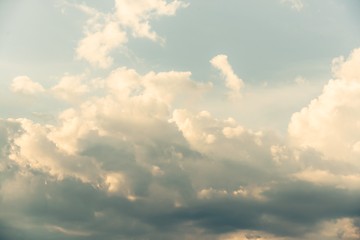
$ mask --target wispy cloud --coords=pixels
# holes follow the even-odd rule
[[[213,58],[212,58],[210,62],[213,66],[214,67],[218,69],[224,77],[226,82],[226,87],[230,90],[229,95],[229,97],[233,99],[239,97],[240,95],[240,91],[244,84],[243,80],[238,77],[234,72],[231,66],[228,61],[228,57],[225,55],[218,55]]]
[[[301,11],[303,9],[304,5],[302,0],[281,0],[282,3],[285,4],[289,5],[291,8],[297,11]]]

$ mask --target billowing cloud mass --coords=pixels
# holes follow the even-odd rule
[[[208,84],[200,84],[190,78],[190,72],[152,72],[142,75],[131,69],[121,67],[111,72],[97,88],[104,88],[105,95],[86,99],[81,103],[61,112],[55,123],[40,124],[27,119],[3,119],[1,134],[2,157],[1,174],[6,177],[1,185],[3,221],[7,220],[15,230],[26,233],[29,226],[26,219],[21,220],[16,217],[25,212],[31,221],[32,236],[50,233],[59,238],[78,239],[85,237],[89,239],[109,238],[115,236],[122,238],[177,238],[182,239],[188,235],[195,238],[218,239],[311,239],[319,233],[326,239],[334,239],[341,235],[345,239],[356,239],[358,228],[355,210],[360,197],[357,152],[346,144],[357,140],[355,135],[351,135],[343,125],[341,119],[354,116],[354,110],[342,112],[339,120],[328,112],[321,117],[312,115],[332,110],[336,107],[358,107],[345,99],[357,88],[345,88],[349,84],[356,84],[357,78],[331,80],[321,96],[300,112],[294,114],[289,126],[290,145],[274,132],[249,130],[233,119],[216,119],[209,111],[193,112],[186,109],[186,103],[180,99],[183,92],[193,95],[211,91]],[[351,65],[357,57],[358,49],[338,69]],[[339,156],[332,154],[335,146],[343,153]],[[73,82],[61,79],[58,87]],[[345,145],[337,145],[340,137]],[[339,82],[328,92],[334,81]],[[339,162],[336,157],[347,156]],[[13,209],[14,203],[23,207]],[[357,129],[352,125],[351,133]],[[333,105],[335,99],[339,104]],[[323,123],[312,122],[318,120]]]
[[[335,79],[330,80],[323,90],[322,94],[311,102],[308,107],[303,108],[300,112],[294,114],[289,126],[289,133],[294,143],[304,147],[311,147],[320,151],[328,157],[337,159],[341,161],[356,162],[360,152],[360,144],[357,132],[360,133],[360,124],[359,120],[360,114],[357,110],[360,106],[360,72],[357,70],[360,62],[360,49],[355,49],[346,61],[341,58],[336,59],[333,66]]]
[[[112,64],[113,60],[109,55],[112,50],[124,44],[128,41],[126,33],[120,30],[118,24],[114,22],[107,23],[99,29],[93,30],[86,30],[86,36],[79,43],[77,50],[77,58],[84,59],[93,65],[102,68],[107,68]]]
[[[358,160],[360,155],[360,144],[359,140],[360,126],[359,122],[360,116],[358,110],[360,106],[360,75],[358,70],[360,55],[360,49],[355,49],[345,62],[344,57],[336,58],[333,62],[333,72],[335,79],[330,80],[323,90],[322,94],[299,112],[294,114],[289,125],[289,134],[291,143],[297,147],[306,148],[311,148],[323,154],[327,160],[336,164],[346,165],[345,169],[333,166],[329,169],[322,167],[322,169],[313,169],[311,167],[296,175],[301,179],[321,184],[333,185],[342,187],[359,188],[360,186],[359,164]]]
[[[193,239],[228,240],[357,240],[360,235],[360,163],[360,74],[359,70],[360,49],[354,49],[348,58],[340,57],[333,61],[333,79],[329,80],[318,97],[292,115],[287,132],[283,134],[273,129],[251,129],[234,116],[218,116],[204,105],[198,104],[204,109],[198,110],[192,106],[211,97],[213,102],[224,107],[233,102],[214,95],[214,85],[209,81],[200,81],[193,76],[191,71],[143,71],[125,66],[117,66],[99,77],[84,73],[63,75],[52,87],[45,89],[27,77],[16,77],[11,85],[13,92],[31,94],[47,92],[47,96],[63,103],[53,118],[39,121],[30,117],[0,117],[0,240],[27,239],[31,240],[52,239]],[[110,67],[112,60],[110,52],[130,39],[128,34],[156,41],[162,40],[150,27],[150,20],[163,15],[172,15],[187,4],[177,1],[168,2],[160,0],[138,1],[116,0],[114,13],[106,15],[83,5],[77,6],[92,15],[86,27],[90,28],[76,50],[78,55],[99,67]],[[225,55],[219,55],[210,60],[211,65],[221,71],[230,98],[240,96],[244,83],[234,72]]]
[[[45,90],[41,84],[33,81],[27,76],[19,76],[15,78],[14,78],[11,85],[11,90],[15,93],[19,93],[27,95],[33,95],[44,91]]]

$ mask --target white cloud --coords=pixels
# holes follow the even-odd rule
[[[360,48],[358,48],[353,50],[351,54],[347,60],[342,56],[338,57],[333,60],[332,70],[335,77],[339,79],[343,79],[347,81],[352,81],[359,82],[360,74]]]
[[[303,9],[304,5],[302,1],[303,0],[281,0],[282,3],[287,4],[293,9],[297,11],[301,11]]]
[[[344,161],[356,163],[359,155],[357,148],[357,144],[360,140],[359,136],[360,130],[360,110],[360,73],[357,67],[360,57],[360,51],[358,49],[353,51],[347,60],[336,61],[334,75],[339,79],[330,80],[323,90],[322,94],[299,112],[293,114],[288,130],[293,144],[303,147],[311,147],[316,149],[324,154],[329,158],[335,158]]]
[[[185,109],[177,109],[173,111],[173,116],[171,121],[175,123],[186,139],[191,145],[195,150],[205,151],[205,149],[212,148],[212,146],[206,146],[212,144],[217,137],[213,135],[212,127],[218,127],[219,123],[214,119],[211,116],[207,111],[203,111],[195,115]],[[212,139],[213,141],[208,141],[208,139]]]
[[[238,137],[239,136],[244,132],[244,128],[240,126],[236,126],[238,127],[225,127],[222,131],[225,136],[225,137],[230,138]]]
[[[65,110],[50,124],[41,124],[25,119],[10,120],[18,127],[4,137],[8,157],[22,171],[26,173],[38,172],[43,179],[61,185],[74,178],[81,189],[91,185],[91,190],[98,198],[86,210],[91,218],[88,222],[96,221],[93,228],[103,233],[102,224],[111,219],[117,227],[130,218],[132,224],[141,222],[140,227],[135,229],[148,233],[159,223],[147,223],[146,219],[158,218],[174,214],[173,218],[178,219],[177,213],[186,216],[200,205],[204,214],[183,220],[176,226],[189,225],[190,221],[193,227],[203,232],[210,228],[207,224],[212,215],[222,219],[219,224],[227,227],[228,222],[238,218],[240,212],[230,215],[238,208],[230,207],[233,202],[240,209],[250,209],[251,213],[261,211],[250,216],[249,221],[268,229],[273,225],[273,217],[263,221],[262,211],[273,211],[273,209],[265,210],[274,198],[271,194],[273,190],[282,191],[279,183],[295,179],[328,186],[340,179],[346,189],[354,189],[350,180],[351,174],[344,174],[344,178],[339,177],[340,173],[328,171],[334,178],[329,182],[319,182],[307,177],[316,175],[311,172],[306,176],[307,163],[300,157],[296,158],[292,148],[283,144],[283,139],[268,131],[253,131],[243,126],[233,119],[218,119],[208,111],[192,112],[186,108],[186,102],[181,101],[185,91],[187,98],[203,94],[211,85],[198,83],[191,79],[191,72],[152,72],[141,74],[134,70],[122,67],[114,70],[103,80],[104,84],[96,85],[104,91],[101,96],[85,96],[71,108]],[[219,239],[282,239],[268,232],[246,230],[222,235]],[[2,185],[2,191],[9,194],[5,204],[24,198],[18,191],[11,190],[11,186],[19,186],[24,192],[29,186],[20,174],[17,178]],[[89,226],[74,229],[55,222],[51,231],[71,235],[89,233]],[[78,95],[71,90],[79,90],[83,84],[78,77],[71,80],[63,81],[63,91]],[[133,208],[126,217],[117,207]],[[45,191],[46,202],[54,198]],[[116,207],[110,206],[113,199],[118,199]],[[97,204],[108,206],[105,210]],[[185,107],[181,110],[178,105]]]
[[[200,98],[202,94],[211,89],[212,85],[209,83],[198,83],[192,80],[190,72],[178,72],[174,71],[154,73],[153,71],[143,75],[138,74],[134,69],[128,69],[123,67],[114,70],[109,76],[106,81],[107,89],[114,94],[119,101],[131,102],[129,106],[133,111],[136,111],[136,107],[130,107],[130,105],[137,104],[145,105],[143,106],[147,109],[141,109],[142,114],[157,111],[157,114],[165,115],[169,113],[170,107],[180,104],[188,104],[189,98],[182,93],[186,92],[191,95],[193,99]]]
[[[82,76],[66,76],[48,92],[56,93],[65,100],[78,99],[69,103],[74,106],[59,113],[56,119],[47,123],[37,123],[28,119],[9,119],[0,131],[0,141],[4,157],[12,163],[1,164],[1,173],[7,173],[9,166],[14,166],[27,176],[16,174],[13,179],[1,185],[1,189],[7,196],[5,204],[24,198],[20,190],[12,190],[12,185],[24,191],[30,186],[25,183],[35,172],[51,184],[63,184],[72,180],[83,186],[90,186],[91,190],[107,200],[117,198],[136,208],[141,208],[144,215],[131,216],[132,221],[143,221],[153,214],[164,216],[171,212],[187,215],[186,211],[193,211],[194,206],[202,206],[204,212],[198,220],[191,216],[180,224],[186,225],[189,221],[202,231],[210,228],[207,222],[215,212],[224,220],[220,224],[227,228],[229,222],[242,214],[225,216],[237,210],[230,205],[235,203],[252,212],[249,216],[256,226],[229,234],[221,235],[220,239],[282,239],[271,233],[251,230],[257,227],[268,229],[285,224],[288,212],[267,214],[274,211],[272,204],[290,191],[283,186],[285,181],[292,190],[299,184],[308,184],[318,190],[325,186],[336,191],[354,191],[359,189],[357,168],[352,168],[359,153],[360,141],[355,133],[358,129],[358,97],[360,88],[355,76],[348,80],[344,78],[330,81],[320,97],[299,113],[295,113],[289,126],[290,143],[272,131],[255,131],[245,127],[232,118],[222,119],[205,110],[197,112],[189,109],[187,99],[200,96],[211,88],[211,84],[199,83],[191,79],[191,72],[149,72],[142,75],[133,69],[121,67],[114,70],[104,79],[96,80],[98,84],[87,86]],[[301,236],[318,231],[314,226],[302,227],[305,223],[290,222],[285,226]],[[54,222],[51,231],[66,234],[86,233],[88,228],[74,230]],[[97,219],[108,219],[108,213],[91,206],[88,210]],[[231,76],[232,70],[227,61],[215,61],[220,70]],[[342,66],[349,66],[355,54],[338,66],[341,76],[349,76]],[[325,164],[334,157],[342,158],[335,164]],[[111,217],[120,222],[127,218],[122,215]],[[90,95],[86,92],[101,90],[100,95]],[[291,203],[286,199],[280,203],[292,208]],[[43,195],[49,201],[54,197],[47,193]],[[349,124],[349,129],[341,124],[345,119]],[[320,216],[321,220],[314,217],[314,222],[319,222],[327,216]],[[147,223],[141,229],[149,232]],[[282,193],[275,196],[277,190]]]
[[[11,90],[15,93],[19,93],[27,95],[34,95],[38,93],[44,92],[45,90],[41,84],[33,81],[27,76],[19,76],[15,78],[14,78],[11,84]]]
[[[118,23],[110,21],[94,31],[89,30],[84,34],[87,36],[80,41],[76,50],[77,57],[80,59],[84,59],[94,66],[97,66],[101,68],[107,68],[112,65],[113,59],[109,55],[112,50],[125,44],[128,40],[126,32],[120,29]]]
[[[235,161],[247,162],[251,162],[252,151],[263,151],[271,141],[277,142],[279,140],[270,134],[260,131],[253,131],[250,129],[246,129],[232,119],[225,119],[225,120],[214,118],[208,111],[202,111],[196,114],[185,109],[175,109],[172,115],[171,122],[175,123],[178,128],[193,149],[216,159],[231,159]],[[265,135],[269,142],[264,142]]]
[[[44,172],[57,179],[76,178],[85,183],[89,183],[113,194],[123,195],[135,199],[132,193],[133,181],[127,181],[128,176],[112,169],[103,169],[101,164],[94,158],[81,155],[90,145],[103,143],[116,149],[121,146],[132,149],[134,144],[141,146],[156,141],[174,138],[181,142],[181,137],[174,126],[167,121],[171,116],[171,105],[184,91],[194,95],[200,94],[211,86],[197,83],[190,79],[191,73],[174,71],[157,73],[153,72],[143,75],[138,74],[135,70],[123,68],[116,69],[105,79],[106,85],[105,96],[85,98],[81,104],[65,110],[56,118],[58,124],[41,124],[25,119],[11,120],[19,125],[19,134],[12,134],[9,158],[23,169],[29,168]],[[58,84],[52,88],[51,92],[66,100],[71,100],[89,91],[88,87],[82,83],[82,76],[64,76]],[[158,165],[154,171],[154,163],[144,163],[144,167],[148,173],[160,176],[165,174]]]
[[[23,169],[29,168],[45,172],[52,176],[56,177],[58,179],[63,179],[67,177],[74,177],[84,182],[91,182],[95,184],[97,182],[99,166],[93,159],[68,153],[57,147],[57,143],[50,140],[48,134],[51,132],[52,126],[43,126],[26,119],[12,120],[21,124],[21,134],[15,134],[11,136],[11,143],[12,142],[9,155],[9,159],[14,161]]]
[[[93,131],[97,131],[98,129],[94,122],[83,118],[75,109],[71,108],[66,110],[59,114],[58,119],[61,124],[58,126],[51,126],[49,130],[48,137],[50,141],[56,143],[56,147],[60,150],[70,155],[75,155],[79,152],[79,148],[78,143],[80,139],[86,136],[89,132]],[[91,110],[90,105],[88,111]]]
[[[89,91],[90,90],[88,86],[82,83],[83,76],[77,76],[65,75],[65,76],[61,78],[58,84],[53,87],[52,87],[51,91],[55,94],[55,96],[61,99],[66,101],[70,101],[74,100],[78,98]]]
[[[121,25],[130,29],[134,37],[138,37],[147,38],[154,41],[158,41],[162,39],[158,36],[155,32],[151,30],[150,21],[155,18],[165,15],[169,16],[174,15],[179,8],[185,7],[188,5],[178,0],[172,1],[169,3],[164,0],[140,0],[136,1],[126,0],[115,0],[116,12],[116,16],[118,20]]]
[[[220,71],[225,78],[226,83],[226,87],[230,90],[229,95],[230,98],[235,98],[239,96],[240,96],[240,91],[244,85],[243,81],[235,74],[231,66],[228,61],[228,57],[225,55],[218,55],[211,59],[210,63],[216,68]]]
[[[105,14],[84,5],[74,5],[81,10],[91,16],[85,27],[85,38],[79,41],[76,51],[77,57],[85,60],[94,66],[102,68],[107,68],[112,65],[113,59],[110,55],[113,50],[117,48],[124,47],[128,41],[128,33],[130,32],[133,37],[138,38],[146,38],[155,41],[165,42],[164,40],[155,33],[151,28],[150,21],[164,15],[169,16],[174,15],[179,8],[185,7],[188,5],[178,0],[173,1],[169,3],[163,0],[139,0],[135,1],[125,0],[115,0],[115,9],[113,13]]]

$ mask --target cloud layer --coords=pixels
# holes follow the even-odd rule
[[[358,210],[357,205],[360,195],[357,156],[357,116],[356,85],[359,80],[356,75],[347,73],[346,68],[357,61],[359,50],[355,50],[349,58],[338,65],[335,75],[342,78],[329,81],[322,94],[301,111],[294,114],[289,126],[289,142],[271,131],[254,131],[243,126],[233,119],[216,119],[209,111],[193,112],[176,106],[184,106],[183,93],[191,96],[211,91],[211,85],[198,83],[190,78],[190,72],[152,72],[142,75],[131,69],[122,67],[114,70],[91,90],[87,88],[82,89],[78,78],[66,77],[48,91],[61,91],[71,94],[75,89],[79,92],[103,90],[103,95],[96,97],[92,94],[81,103],[59,113],[55,123],[40,124],[27,119],[3,119],[1,125],[2,171],[1,196],[2,219],[16,229],[35,237],[48,233],[69,239],[127,238],[182,239],[188,235],[194,238],[235,239],[312,239],[313,235],[322,234],[325,239],[356,239]],[[341,123],[347,118],[346,127]],[[26,213],[26,219],[18,218]],[[337,232],[332,231],[335,225]]]
[[[39,101],[43,100],[45,95],[67,103],[65,107],[50,120],[36,121],[27,117],[0,119],[0,239],[146,239],[228,239],[286,240],[315,239],[328,240],[343,239],[352,240],[359,239],[360,223],[360,177],[359,173],[360,131],[359,115],[360,77],[359,69],[360,49],[355,49],[347,59],[340,57],[333,61],[333,79],[328,82],[320,95],[291,118],[285,136],[271,129],[251,129],[231,117],[220,117],[205,108],[198,112],[191,106],[214,93],[213,83],[194,80],[190,71],[150,71],[146,73],[123,66],[116,67],[100,78],[93,78],[86,73],[75,75],[65,74],[54,86],[46,88],[25,76],[16,77],[10,87],[13,92],[28,95],[38,95]],[[151,29],[150,21],[156,17],[174,15],[178,9],[188,5],[179,1],[168,2],[160,0],[138,1],[118,1],[113,13],[105,14],[84,5],[74,5],[91,16],[85,27],[85,38],[80,41],[75,53],[96,67],[107,68],[112,64],[111,52],[125,44],[133,36],[160,42],[164,41]],[[226,55],[217,55],[210,60],[210,64],[221,72],[230,100],[241,95],[244,83],[235,73]],[[214,99],[224,107],[232,101]]]

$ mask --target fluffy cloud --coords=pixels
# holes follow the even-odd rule
[[[156,41],[160,40],[159,36],[155,32],[151,30],[150,20],[157,17],[166,15],[169,16],[174,15],[179,8],[188,6],[186,4],[177,0],[172,1],[169,3],[164,0],[142,0],[138,1],[122,0],[115,0],[116,12],[115,14],[120,24],[125,27],[130,29],[134,37],[138,37],[147,38],[151,40]]]
[[[260,131],[256,132],[250,130],[245,130],[234,120],[230,118],[225,120],[220,120],[212,117],[210,113],[206,111],[203,111],[197,114],[193,114],[185,109],[177,109],[173,111],[173,116],[170,121],[174,122],[182,133],[185,138],[189,143],[191,147],[197,151],[212,155],[216,157],[233,159],[239,161],[249,161],[247,151],[252,151],[257,148],[263,148],[263,144],[269,144],[262,141],[264,133]]]
[[[360,113],[358,110],[360,106],[360,72],[356,70],[360,57],[360,51],[356,48],[346,61],[337,59],[335,60],[334,75],[337,79],[331,80],[324,88],[322,94],[299,112],[294,114],[289,125],[289,134],[293,143],[298,146],[315,148],[330,158],[334,158],[343,161],[352,162],[356,164],[356,159],[359,155],[358,144],[360,140],[359,136],[360,128]]]
[[[86,93],[89,92],[89,87],[86,85],[82,83],[82,76],[76,76],[66,75],[60,79],[59,83],[53,87],[52,87],[51,91],[55,94],[55,96],[63,100],[67,101],[71,101],[76,99]]]
[[[96,145],[102,142],[113,142],[115,146],[121,142],[126,148],[130,147],[128,151],[132,152],[133,144],[149,144],[157,139],[162,142],[166,139],[176,137],[181,143],[181,137],[176,133],[176,129],[168,122],[170,115],[170,106],[180,93],[187,91],[194,94],[203,92],[209,86],[196,83],[190,79],[190,72],[167,72],[157,73],[151,72],[143,76],[131,69],[119,68],[111,73],[106,80],[106,87],[109,94],[104,97],[90,99],[86,101],[77,108],[71,108],[64,111],[58,116],[59,125],[42,125],[26,119],[13,119],[8,121],[18,125],[21,133],[12,135],[9,158],[23,168],[28,167],[45,172],[58,179],[63,179],[67,177],[73,177],[83,182],[105,187],[109,192],[123,191],[121,185],[126,184],[126,177],[122,174],[122,170],[115,172],[102,168],[95,158],[80,154],[89,147],[84,139],[88,138],[93,139],[94,143],[87,143]],[[79,78],[66,76],[51,90],[57,93],[65,93],[70,96],[89,90],[81,84]],[[148,163],[143,163],[150,175],[156,165]],[[161,169],[157,165],[158,173]],[[43,146],[47,151],[42,151]],[[130,194],[130,190],[125,194]]]
[[[76,50],[77,57],[80,59],[84,59],[94,66],[97,66],[101,68],[107,68],[112,64],[113,60],[109,55],[112,50],[126,43],[128,40],[126,32],[120,29],[117,22],[112,22],[110,21],[102,26],[95,30],[87,30],[84,38],[80,41]]]
[[[235,74],[231,66],[228,61],[228,57],[225,55],[218,55],[211,59],[210,63],[221,72],[225,79],[226,83],[226,87],[230,90],[229,95],[230,98],[235,98],[239,96],[240,95],[240,91],[244,84],[242,80]]]
[[[14,78],[11,85],[11,90],[16,93],[19,93],[27,95],[33,95],[44,91],[45,90],[41,84],[33,81],[27,76],[19,76],[15,78]]]
[[[105,14],[87,6],[81,5],[74,5],[78,8],[91,16],[85,28],[85,36],[78,44],[76,51],[77,57],[85,60],[94,66],[102,68],[107,68],[112,65],[113,59],[110,55],[111,51],[120,47],[124,47],[128,40],[129,33],[136,38],[145,38],[150,40],[163,42],[164,40],[155,33],[151,28],[150,21],[161,16],[169,16],[174,15],[179,8],[185,7],[188,5],[178,0],[173,1],[169,3],[164,0],[140,0],[136,1],[124,0],[116,0],[114,13],[109,14]]]
[[[13,136],[12,140],[13,144],[10,151],[9,158],[17,163],[22,168],[29,168],[48,172],[52,176],[61,179],[67,176],[75,177],[85,182],[96,182],[97,175],[96,174],[97,164],[90,158],[82,157],[74,155],[70,155],[63,152],[56,146],[56,144],[48,139],[48,132],[51,131],[48,126],[43,126],[33,123],[29,120],[23,119],[14,120],[21,125],[22,134]],[[46,147],[46,151],[42,150]]]
[[[10,87],[13,93],[20,93],[26,95],[34,95],[38,93],[50,94],[56,98],[61,100],[70,102],[74,102],[78,100],[92,89],[97,88],[101,88],[101,82],[95,80],[92,82],[83,83],[85,75],[71,75],[67,74],[60,78],[57,84],[52,87],[47,89],[38,83],[33,81],[27,76],[20,76],[15,78],[12,82]]]
[[[168,105],[169,107],[176,101],[187,100],[182,96],[181,96],[184,91],[188,92],[195,97],[198,93],[203,93],[212,87],[211,83],[204,84],[195,82],[190,79],[191,75],[191,72],[179,72],[173,71],[156,73],[154,72],[150,72],[143,76],[138,74],[134,69],[128,69],[123,67],[112,71],[106,83],[110,91],[119,95],[118,98],[127,98],[133,96],[139,99],[145,99],[150,101],[155,100]]]
[[[355,82],[359,81],[360,75],[360,71],[358,66],[360,65],[360,49],[358,48],[359,49],[354,49],[350,56],[346,61],[343,55],[333,60],[332,70],[335,77],[339,79],[344,79],[348,81],[355,81]]]
[[[359,136],[360,130],[360,126],[359,122],[360,116],[358,110],[360,106],[360,73],[356,67],[359,63],[360,55],[360,49],[355,49],[346,61],[343,57],[336,58],[333,62],[333,72],[335,79],[330,80],[323,90],[322,94],[299,112],[293,114],[288,130],[291,144],[294,147],[305,149],[313,149],[319,152],[323,156],[320,165],[315,163],[305,165],[303,169],[294,175],[296,178],[316,184],[324,186],[335,186],[339,188],[358,189],[360,179],[358,173],[360,166],[358,160],[360,152],[359,150],[360,140]]]

